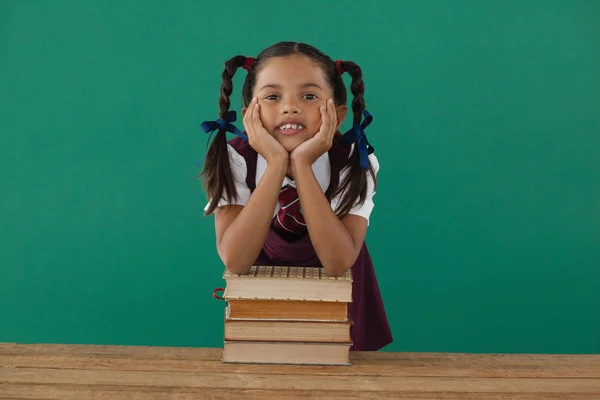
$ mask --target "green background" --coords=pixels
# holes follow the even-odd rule
[[[385,350],[402,351],[600,353],[600,59],[600,1],[367,1],[253,1],[228,3],[193,1],[0,1],[0,341],[222,347],[223,303],[212,298],[212,289],[223,285],[222,268],[215,249],[213,219],[201,217],[206,200],[196,173],[207,142],[199,123],[217,117],[217,102],[224,60],[236,54],[252,55],[280,40],[294,40],[312,43],[334,58],[353,60],[363,68],[368,110],[375,116],[369,132],[382,168],[368,240],[396,341]],[[237,112],[244,73],[241,69],[233,87]]]

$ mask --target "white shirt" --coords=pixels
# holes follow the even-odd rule
[[[218,206],[231,204],[236,205],[245,205],[250,197],[251,192],[245,181],[247,168],[245,159],[228,143],[228,151],[238,199],[231,203],[227,201],[226,196],[223,196]],[[324,194],[329,185],[331,176],[331,168],[328,151],[326,152],[313,163],[312,170]],[[370,215],[374,207],[373,198],[375,194],[373,178],[369,172],[367,175],[367,193],[365,201],[362,205],[356,205],[350,210],[349,214],[358,215],[364,218],[369,222]],[[258,184],[265,172],[267,165],[266,160],[258,153],[257,158],[255,185],[259,185]],[[374,153],[369,155],[369,160],[376,175],[379,170],[379,163]],[[341,200],[341,194],[331,199],[330,203],[334,212]],[[295,182],[286,176],[282,183],[282,187],[289,185],[295,188]],[[347,174],[347,166],[340,172],[339,181],[341,183]],[[274,217],[280,209],[280,205],[277,203],[274,213]],[[351,155],[354,150],[354,143],[349,154]],[[205,210],[209,207],[207,203]]]

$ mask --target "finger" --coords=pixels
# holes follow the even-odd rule
[[[332,113],[333,107],[333,103],[332,99],[328,99],[325,109],[324,116],[324,131],[326,138],[330,138],[329,137],[331,133],[332,121],[333,114]]]
[[[252,113],[253,108],[255,104],[255,98],[253,98],[250,103],[249,103],[245,114],[243,118],[244,121],[246,121],[250,120]]]
[[[260,118],[260,104],[257,102],[255,105],[253,112],[252,121],[253,128],[254,128],[256,132],[260,132],[262,125]]]
[[[253,111],[255,103],[255,98],[253,98],[249,104],[247,109],[243,118],[243,122],[246,127],[248,127],[250,121],[251,121],[253,113]]]
[[[330,129],[329,131],[332,136],[334,135],[336,130],[337,124],[337,114],[335,109],[335,105],[332,99],[330,99]]]
[[[249,118],[248,123],[249,126],[252,131],[252,135],[256,138],[256,135],[260,132],[259,129],[260,129],[256,124],[256,120],[261,118],[260,117],[260,104],[258,104],[258,98],[255,97],[252,101],[252,113],[247,117]]]
[[[327,127],[327,119],[328,121],[326,106],[320,106],[319,109],[321,117],[321,125],[316,135],[321,135],[325,134]]]
[[[327,146],[330,146],[333,140],[335,133],[335,119],[336,121],[335,107],[332,99],[328,99],[327,103],[325,115],[323,140]]]
[[[323,106],[320,106],[319,109],[321,116],[321,125],[314,137],[315,140],[325,145],[328,141],[329,118],[327,109],[327,105]]]

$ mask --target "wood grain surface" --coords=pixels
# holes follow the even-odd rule
[[[367,352],[351,353],[353,365],[348,367],[275,365],[227,364],[220,362],[222,349],[118,346],[26,344],[0,343],[0,399],[120,400],[157,399],[371,399],[541,399],[600,400],[600,355],[529,355]]]

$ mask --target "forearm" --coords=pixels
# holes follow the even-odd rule
[[[269,230],[281,188],[287,169],[287,163],[281,162],[275,162],[268,165],[266,171],[247,202],[235,219],[225,231],[218,245],[219,254],[228,269],[233,272],[239,274],[247,273],[259,255]]]
[[[330,276],[339,276],[352,266],[354,262],[355,246],[351,235],[332,209],[331,206],[314,175],[310,165],[294,164],[293,169],[294,179],[296,184],[302,211],[313,246],[321,263]]]

